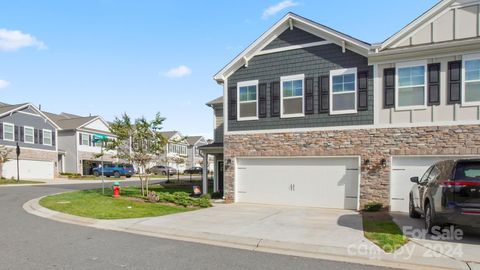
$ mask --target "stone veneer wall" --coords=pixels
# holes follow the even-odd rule
[[[361,156],[361,164],[360,203],[361,209],[368,201],[379,201],[389,206],[390,159],[391,155],[461,155],[480,154],[480,125],[465,125],[463,126],[443,126],[400,128],[386,128],[328,131],[295,132],[287,133],[267,133],[232,135],[226,135],[224,141],[224,148],[225,160],[231,159],[231,164],[225,168],[225,195],[227,202],[234,202],[234,185],[235,177],[234,173],[236,157],[274,156]],[[388,165],[384,168],[380,165],[382,159],[386,159]],[[370,160],[368,165],[363,164],[366,159]]]

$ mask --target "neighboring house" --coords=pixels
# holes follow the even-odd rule
[[[200,149],[214,155],[225,171],[225,178],[215,185],[223,187],[226,201],[355,209],[360,209],[368,202],[377,201],[389,206],[392,211],[408,211],[410,176],[420,176],[436,160],[480,155],[480,27],[478,22],[480,1],[457,1],[443,0],[382,43],[372,45],[292,13],[285,16],[215,75],[214,79],[224,87],[222,100],[217,99],[207,104],[214,109],[216,121],[215,142]]]
[[[213,167],[214,175],[213,188],[214,192],[224,193],[224,174],[223,176],[224,168],[223,148],[224,132],[223,107],[223,97],[219,97],[207,103],[206,105],[212,108],[214,113],[214,140],[209,140],[207,145],[201,146],[200,149],[203,155],[203,160],[202,165],[205,173],[208,170],[212,164],[211,157],[213,157]],[[207,176],[204,172],[203,177],[203,184],[202,189],[205,193],[207,190]]]
[[[201,164],[203,160],[202,156],[200,154],[199,147],[208,144],[207,140],[202,136],[188,136],[187,135],[186,140],[188,144],[187,151],[187,155],[186,168],[189,168],[197,166],[197,167],[202,165]]]
[[[94,134],[107,136],[110,140],[116,138],[110,131],[108,123],[99,116],[91,116],[85,117],[66,113],[56,114],[43,112],[61,128],[58,133],[58,141],[59,153],[62,154],[61,165],[59,171],[69,173],[78,173],[84,175],[92,175],[92,169],[100,164],[102,159],[99,155],[102,150],[101,143],[94,140]],[[105,163],[109,163],[118,162],[115,151],[104,151],[103,159]]]
[[[62,165],[61,160],[61,156],[58,151],[57,134],[59,127],[53,120],[30,103],[11,105],[0,102],[0,145],[3,145],[12,150],[7,158],[11,159],[3,165],[3,170],[0,170],[0,176],[7,178],[17,178],[17,165],[15,149],[18,142],[21,152],[19,158],[19,174],[21,179],[53,179],[58,173]]]
[[[165,147],[164,153],[161,155],[160,162],[164,165],[172,167],[176,169],[182,173],[186,169],[186,165],[188,157],[188,143],[186,139],[180,132],[176,131],[165,131],[160,133],[167,139],[167,143]],[[182,160],[184,163],[178,163],[174,161],[177,159]]]

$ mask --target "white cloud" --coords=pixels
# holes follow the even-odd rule
[[[33,36],[29,34],[23,33],[21,31],[4,29],[0,28],[0,51],[14,51],[26,47],[34,47],[38,49],[46,49],[46,45]]]
[[[9,81],[0,79],[0,89],[2,89],[8,87],[11,83]]]
[[[285,9],[291,7],[296,6],[299,4],[298,3],[291,0],[286,0],[269,7],[265,10],[264,11],[262,15],[262,19],[266,19],[272,16]]]
[[[172,68],[165,73],[164,75],[167,77],[172,78],[176,78],[183,77],[188,75],[192,72],[190,68],[184,65],[180,65],[180,66]]]

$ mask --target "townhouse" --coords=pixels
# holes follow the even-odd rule
[[[169,166],[176,169],[180,172],[182,172],[186,169],[186,165],[188,158],[188,148],[189,144],[184,135],[178,131],[162,131],[161,134],[166,138],[167,142],[164,152],[161,154],[159,162],[164,165]],[[151,166],[156,165],[155,163]]]
[[[443,0],[382,43],[371,44],[289,12],[213,77],[223,88],[223,97],[209,103],[220,123],[216,124],[215,134],[224,138],[202,148],[216,156],[222,163],[222,178],[217,177],[217,187],[222,186],[226,201],[354,209],[361,209],[366,202],[377,201],[389,206],[392,211],[408,211],[410,176],[420,176],[436,160],[480,156],[480,26],[479,21],[480,0]]]
[[[188,144],[187,149],[187,155],[186,168],[197,167],[199,167],[203,161],[202,157],[200,153],[199,147],[203,146],[208,144],[207,140],[202,136],[188,136],[187,135],[186,140]]]
[[[59,126],[50,118],[30,103],[17,104],[13,105],[0,103],[0,145],[5,146],[9,151],[8,160],[2,167],[0,171],[0,176],[7,178],[17,178],[16,144],[20,147],[20,153],[18,167],[18,172],[21,179],[53,179],[58,173],[61,166],[61,155],[58,154],[58,135]]]

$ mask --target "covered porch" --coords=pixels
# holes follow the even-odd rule
[[[200,150],[203,157],[203,161],[202,166],[203,170],[202,177],[202,193],[207,195],[208,191],[208,175],[209,159],[209,155],[214,157],[213,163],[214,162],[213,190],[214,193],[219,193],[223,198],[224,184],[223,180],[224,176],[223,148],[223,143],[216,142],[211,144],[206,145],[199,147],[199,151]]]

